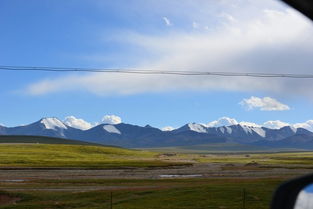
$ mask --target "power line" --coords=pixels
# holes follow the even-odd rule
[[[107,68],[79,68],[59,67],[55,67],[21,66],[0,66],[0,70],[5,71],[33,71],[56,72],[80,72],[103,73],[110,73],[133,74],[140,74],[163,75],[170,75],[193,76],[212,76],[235,77],[249,77],[272,78],[286,78],[309,79],[313,79],[313,74],[297,74],[287,73],[289,74],[283,73],[262,73],[240,72],[222,72],[200,71],[175,71],[171,70],[167,71],[158,70],[128,69],[121,69],[115,68],[117,69]]]

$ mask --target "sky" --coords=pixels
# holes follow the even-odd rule
[[[0,66],[38,66],[128,69],[200,71],[223,72],[312,73],[313,55],[313,25],[308,19],[279,1],[269,0],[157,0],[116,0],[112,1],[90,0],[30,0],[26,1],[14,0],[1,0],[0,5]],[[311,79],[225,77],[207,76],[137,75],[106,73],[14,72],[0,70],[0,124],[7,126],[16,126],[30,123],[45,117],[56,117],[67,122],[82,119],[90,126],[109,120],[140,125],[148,124],[161,128],[167,126],[178,127],[190,122],[208,123],[223,117],[235,118],[238,122],[244,121],[259,124],[273,124],[273,120],[280,124],[309,123],[313,118],[313,83]]]

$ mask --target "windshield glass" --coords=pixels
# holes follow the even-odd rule
[[[312,103],[313,29],[312,22],[300,13],[279,1],[269,0],[173,0],[169,1],[161,0],[116,0],[112,1],[88,0],[63,1],[59,0],[1,0],[0,5],[0,188],[0,206],[9,204],[12,208],[32,204],[34,209],[43,201],[47,208],[89,208],[90,204],[99,209],[102,203],[116,208],[207,208],[208,204],[215,208],[266,208],[275,187],[285,179],[311,172],[310,164],[313,157],[313,113]],[[87,192],[82,195],[74,192]]]

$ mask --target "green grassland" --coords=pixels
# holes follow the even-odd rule
[[[95,209],[110,208],[110,192],[113,193],[113,209],[205,209],[211,208],[214,209],[241,209],[243,202],[243,189],[246,189],[246,208],[263,209],[268,209],[274,189],[281,183],[282,179],[187,179],[182,180],[106,180],[88,181],[84,180],[84,184],[93,185],[99,185],[132,186],[126,189],[116,189],[81,192],[67,192],[63,191],[55,192],[30,191],[3,193],[21,199],[16,204],[4,205],[0,206],[1,209],[40,209],[45,208],[50,209],[54,208],[63,209]],[[76,185],[78,181],[56,181],[36,182],[32,184],[55,185]],[[146,188],[141,186],[149,186]]]
[[[84,168],[109,168],[132,167],[155,167],[190,164],[190,160],[194,163],[234,163],[245,164],[254,162],[264,166],[286,166],[290,167],[295,166],[313,167],[313,152],[293,152],[271,153],[255,153],[249,154],[245,153],[201,154],[190,154],[176,153],[171,156],[160,157],[160,153],[143,150],[134,150],[115,147],[84,145],[45,144],[0,144],[0,167],[30,167],[34,168],[39,167],[67,167],[71,168],[75,167]]]
[[[305,150],[286,148],[274,148],[259,146],[249,145],[245,144],[231,143],[210,143],[208,144],[192,145],[186,146],[168,147],[150,148],[146,148],[146,150],[148,150],[160,152],[165,152],[186,153],[202,154],[219,153],[237,153],[266,152],[273,152],[294,151],[303,151]]]
[[[280,152],[278,153],[261,153],[239,154],[217,154],[199,155],[195,158],[198,162],[205,163],[238,163],[242,164],[253,163],[251,162],[257,163],[261,165],[276,166],[287,167],[289,168],[293,166],[296,167],[303,166],[309,168],[313,168],[313,152]]]
[[[241,145],[230,143],[226,143],[220,144],[214,144],[198,145],[179,147],[175,147],[144,149],[148,151],[153,151],[163,153],[174,153],[176,156],[167,156],[167,160],[173,160],[177,159],[184,160],[188,160],[192,159],[194,162],[201,163],[206,163],[241,164],[256,163],[265,166],[288,167],[288,168],[297,167],[313,168],[313,151],[306,151],[294,149],[271,149],[273,150],[265,149],[261,149],[260,147],[256,147],[247,145]]]
[[[146,151],[124,149],[116,147],[95,146],[79,145],[69,145],[59,144],[55,145],[49,144],[0,144],[0,167],[69,167],[92,168],[105,168],[128,167],[143,167],[164,166],[177,165],[181,163],[172,163],[156,159],[157,153]]]

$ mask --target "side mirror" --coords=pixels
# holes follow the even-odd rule
[[[313,20],[313,4],[311,0],[282,0],[290,6],[296,9],[305,15],[312,20]]]
[[[294,179],[287,182],[278,187],[274,195],[271,206],[271,209],[313,209],[313,174],[310,175]]]
[[[302,189],[298,195],[296,200],[294,208],[297,209],[309,209],[313,208],[313,184],[309,184],[309,185]]]

